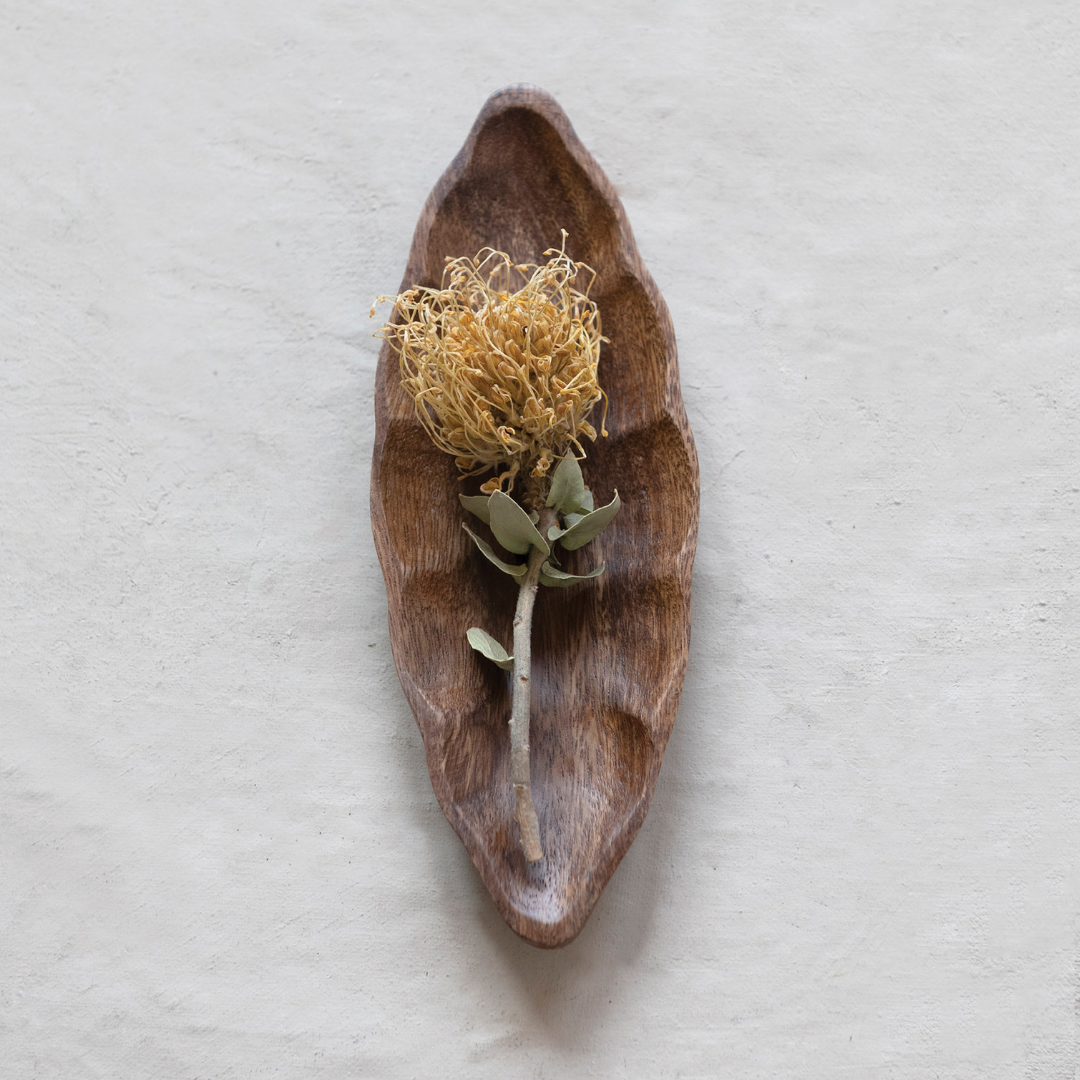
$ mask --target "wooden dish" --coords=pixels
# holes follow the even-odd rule
[[[580,574],[605,561],[608,571],[597,580],[565,589],[541,589],[533,629],[531,772],[546,858],[527,865],[519,846],[509,768],[510,697],[507,676],[468,647],[466,629],[478,625],[508,643],[517,589],[507,576],[493,572],[462,529],[458,493],[476,494],[483,477],[460,481],[451,458],[434,448],[415,417],[413,402],[400,387],[397,357],[384,342],[378,366],[370,507],[374,537],[387,585],[391,645],[400,680],[422,734],[435,795],[513,931],[539,947],[564,946],[579,932],[646,815],[679,700],[689,645],[691,568],[696,545],[699,487],[695,451],[680,392],[674,334],[667,307],[641,260],[619,197],[552,97],[535,87],[513,86],[491,95],[460,151],[430,194],[418,222],[401,288],[439,284],[446,256],[472,255],[489,244],[521,262],[539,262],[567,229],[569,254],[598,271],[592,290],[609,341],[601,352],[600,379],[610,398],[609,437],[589,445],[583,472],[600,505],[618,488],[625,507],[596,541],[565,556],[563,569]],[[492,540],[485,527],[471,518],[471,526]]]

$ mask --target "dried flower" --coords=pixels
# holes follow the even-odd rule
[[[565,255],[566,231],[560,249],[546,250],[547,264],[514,264],[505,253],[486,247],[474,257],[447,258],[441,289],[415,287],[396,297],[378,297],[395,303],[393,318],[378,333],[398,346],[403,386],[416,402],[416,415],[438,447],[453,456],[462,475],[474,475],[490,469],[502,470],[482,486],[483,493],[511,489],[520,473],[541,481],[560,458],[585,456],[581,438],[596,439],[597,432],[587,418],[595,403],[606,397],[596,378],[602,338],[599,311],[587,294],[596,272]],[[592,275],[583,292],[573,286],[583,272]]]
[[[538,586],[565,588],[602,575],[604,564],[584,575],[571,574],[557,568],[554,544],[572,551],[590,542],[608,526],[621,506],[617,490],[609,504],[595,509],[592,493],[585,485],[577,459],[586,456],[580,439],[598,436],[587,418],[595,403],[607,397],[596,379],[602,338],[599,311],[587,294],[596,272],[565,255],[566,231],[560,249],[546,250],[547,264],[514,264],[505,253],[486,247],[474,257],[447,258],[441,288],[415,287],[395,297],[377,297],[394,301],[393,319],[376,333],[397,346],[403,387],[415,401],[416,414],[437,447],[452,455],[464,476],[495,469],[499,474],[482,484],[483,496],[459,496],[464,507],[486,524],[507,553],[527,556],[524,563],[505,562],[477,533],[464,526],[487,561],[519,583],[512,655],[483,628],[471,627],[467,635],[470,646],[503,669],[513,669],[510,727],[511,773],[523,853],[529,863],[543,859],[538,817],[532,798],[529,756],[531,625]],[[527,473],[522,498],[531,514],[509,495],[517,477]],[[592,275],[583,292],[573,286],[582,271]]]

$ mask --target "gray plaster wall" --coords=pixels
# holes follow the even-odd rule
[[[1080,468],[1080,16],[1073,2],[392,4],[234,0],[145,3],[6,0],[0,13],[0,1037],[5,1076],[45,1078],[663,1077],[944,1080],[1064,1080],[1078,1075],[1080,740],[1077,715]],[[684,699],[648,820],[579,939],[560,953],[539,953],[507,931],[433,798],[418,733],[396,681],[366,503],[373,432],[373,295],[397,289],[419,208],[491,90],[519,80],[549,88],[621,192],[643,254],[672,310],[702,473],[702,531],[694,582],[694,636]]]

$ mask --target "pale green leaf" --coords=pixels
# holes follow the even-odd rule
[[[531,546],[538,547],[545,556],[551,552],[547,542],[536,528],[526,512],[516,501],[501,491],[496,491],[491,496],[489,502],[490,526],[495,537],[505,549],[517,554],[526,554]]]
[[[554,587],[565,587],[597,577],[605,571],[605,563],[585,576],[568,574],[553,567],[546,561],[541,568],[540,581],[543,585]]]
[[[553,474],[550,492],[546,501],[546,506],[555,508],[561,513],[571,512],[579,509],[584,493],[584,484],[579,463],[573,456],[562,459]]]
[[[585,513],[567,513],[564,517],[565,528],[561,528],[557,524],[550,527],[548,531],[548,540],[554,542],[561,536],[585,517]]]
[[[565,549],[572,550],[582,547],[602,532],[612,520],[620,508],[621,504],[617,491],[611,503],[587,514],[568,529],[562,532],[557,538]]]
[[[583,496],[577,509],[584,512],[592,512],[594,509],[593,495],[590,488],[585,487]]]
[[[463,507],[468,511],[480,519],[484,524],[490,524],[489,503],[489,496],[471,496],[459,495],[459,499]]]
[[[508,655],[503,647],[490,635],[480,628],[472,627],[467,632],[467,638],[470,646],[504,670],[511,670],[513,666],[513,657]]]
[[[516,578],[522,577],[527,571],[527,564],[514,564],[506,562],[498,557],[490,545],[478,536],[463,522],[462,527],[469,535],[486,558],[504,572]]]

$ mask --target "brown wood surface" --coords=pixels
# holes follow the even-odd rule
[[[696,543],[699,493],[697,461],[680,391],[674,333],[667,307],[640,258],[624,210],[612,186],[551,96],[534,87],[514,86],[495,93],[481,111],[462,149],[438,182],[420,215],[401,288],[439,283],[446,256],[472,255],[487,244],[534,263],[568,231],[568,254],[599,272],[592,290],[609,343],[601,351],[600,380],[610,397],[609,437],[589,445],[582,471],[600,506],[617,487],[625,505],[610,527],[592,543],[563,557],[563,570],[580,574],[605,561],[608,569],[599,579],[565,589],[541,589],[533,629],[531,745],[532,783],[545,846],[545,860],[527,865],[519,846],[510,779],[508,676],[469,648],[465,631],[476,624],[509,646],[517,585],[486,562],[462,529],[458,493],[476,494],[483,477],[460,481],[452,460],[430,444],[399,381],[397,357],[385,342],[378,362],[371,506],[373,531],[387,586],[391,643],[397,670],[422,734],[435,794],[509,926],[528,941],[547,948],[566,944],[578,933],[644,820],[676,713],[689,645],[691,571]],[[476,519],[470,526],[493,540]]]

